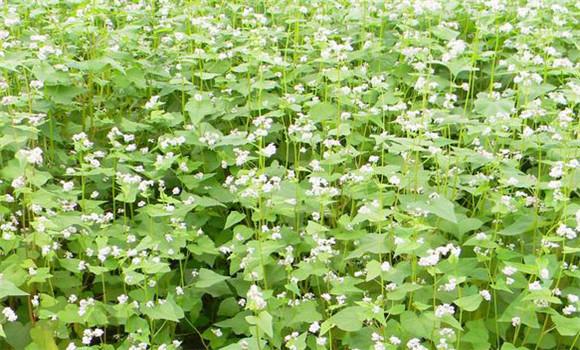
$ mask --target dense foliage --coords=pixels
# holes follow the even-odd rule
[[[373,350],[396,349],[577,349],[580,344],[580,243],[579,3],[573,0],[401,0],[303,0],[233,1],[177,0],[0,0],[0,301],[0,348],[17,350],[142,349],[344,349]]]

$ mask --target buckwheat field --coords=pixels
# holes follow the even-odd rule
[[[327,350],[471,350],[580,349],[580,63],[580,2],[573,0],[231,0],[0,0],[0,350],[207,350]]]

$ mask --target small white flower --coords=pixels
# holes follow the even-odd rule
[[[452,305],[448,304],[444,304],[438,306],[435,311],[435,316],[439,318],[441,318],[445,316],[446,315],[453,315],[455,311],[455,309]]]
[[[562,313],[565,315],[570,315],[576,312],[577,310],[575,306],[573,305],[568,305],[562,309]]]
[[[155,108],[158,104],[160,96],[156,95],[154,96],[152,96],[149,101],[145,104],[145,109],[151,109]]]
[[[272,143],[271,143],[266,146],[266,147],[262,149],[262,152],[265,157],[269,158],[275,154],[277,149],[275,145]]]
[[[9,307],[5,307],[2,312],[2,313],[6,318],[9,322],[13,322],[17,320],[18,318],[18,317],[14,311]]]
[[[18,152],[26,161],[28,163],[35,165],[41,165],[43,161],[43,152],[41,148],[37,147],[31,150],[21,150]]]
[[[530,283],[528,287],[530,291],[535,291],[543,289],[539,281],[535,281],[531,283]]]
[[[62,185],[64,193],[65,192],[70,192],[74,187],[74,183],[72,181],[64,182],[63,180]]]
[[[320,327],[319,323],[316,321],[309,326],[309,331],[312,333],[317,333],[319,331]]]
[[[401,342],[400,338],[396,337],[397,336],[393,336],[389,337],[389,342],[394,345],[400,345],[401,343]]]
[[[257,285],[253,284],[255,285],[250,286],[250,287],[247,293],[247,298],[248,301],[245,307],[251,310],[260,310],[266,308],[267,304],[263,297],[263,295],[260,289]]]
[[[502,269],[502,273],[506,275],[507,276],[511,276],[518,271],[517,270],[515,267],[510,266],[506,266]]]
[[[119,304],[125,304],[128,300],[129,299],[127,295],[123,294],[117,297],[117,299]]]
[[[390,183],[395,186],[399,186],[401,182],[400,178],[395,175],[393,175],[388,179],[389,183]]]

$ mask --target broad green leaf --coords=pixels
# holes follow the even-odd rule
[[[30,335],[34,343],[39,346],[44,350],[58,350],[58,347],[53,336],[53,332],[49,325],[43,321],[36,324],[30,331]]]
[[[434,326],[433,321],[431,321],[422,316],[423,317],[418,317],[414,312],[410,311],[406,311],[400,315],[400,319],[401,325],[406,332],[415,337],[422,337],[427,338],[430,336],[431,330]]]
[[[4,325],[4,330],[6,334],[6,342],[12,346],[16,350],[20,350],[25,348],[32,340],[30,335],[31,323],[24,325],[17,321],[15,322],[9,322]]]
[[[355,332],[361,329],[365,318],[364,313],[364,308],[357,306],[350,306],[341,310],[331,317],[330,321],[334,324],[340,329],[344,331],[351,332]]]
[[[227,229],[231,227],[244,219],[247,216],[244,214],[236,211],[232,211],[228,216],[226,220],[226,225],[225,223],[224,229]]]
[[[487,97],[478,97],[475,101],[475,111],[480,114],[486,116],[493,116],[499,113],[511,114],[512,108],[514,107],[514,103],[512,100],[504,99],[497,100],[493,100]]]
[[[175,322],[179,322],[180,319],[184,317],[184,312],[175,302],[172,296],[168,298],[163,300],[159,300],[154,306],[150,307],[145,304],[141,306],[141,311],[151,319],[155,320],[158,319],[167,320]]]
[[[446,198],[439,196],[438,198],[432,199],[428,208],[430,212],[443,219],[449,221],[453,223],[457,223],[457,218],[455,214],[454,208],[454,204]]]
[[[262,311],[256,316],[246,316],[246,320],[249,324],[257,326],[260,330],[270,337],[273,337],[273,328],[272,323],[273,317],[266,311]]]
[[[200,288],[207,288],[224,281],[230,277],[218,274],[208,269],[203,268],[199,270],[199,275],[197,278],[197,282],[195,283],[195,287]]]
[[[483,298],[478,294],[474,294],[474,295],[463,297],[455,300],[454,303],[458,306],[464,310],[469,312],[474,311],[479,308],[479,306],[483,300]]]
[[[185,108],[189,115],[191,123],[194,125],[198,125],[207,116],[217,111],[216,109],[211,101],[206,97],[202,97],[201,101],[194,97],[189,99],[189,100],[185,106]]]
[[[381,263],[375,260],[372,260],[367,263],[366,268],[367,272],[366,281],[369,281],[374,279],[379,276],[382,272],[381,267]]]
[[[338,113],[335,105],[326,102],[322,102],[312,106],[308,114],[316,121],[321,121],[334,116]]]
[[[557,332],[564,336],[577,336],[580,332],[580,317],[565,317],[558,314],[551,314],[551,318],[555,325]]]
[[[10,281],[3,278],[1,279],[0,280],[0,299],[2,299],[9,296],[26,296],[29,294],[28,293],[20,289]]]
[[[503,229],[499,231],[499,234],[506,236],[516,236],[526,232],[532,230],[538,219],[536,219],[531,215],[527,216],[522,216],[516,219],[514,223],[511,224]]]

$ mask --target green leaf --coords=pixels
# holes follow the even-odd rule
[[[471,312],[476,310],[480,305],[483,299],[480,294],[474,294],[474,295],[463,297],[458,299],[453,302],[462,309]]]
[[[364,308],[357,306],[350,306],[343,309],[334,315],[330,318],[331,322],[335,325],[340,329],[344,331],[350,332],[354,332],[358,331],[363,328],[364,314]]]
[[[337,110],[336,106],[332,104],[325,102],[320,102],[310,108],[309,115],[316,121],[320,121],[331,118],[331,117],[336,116]]]
[[[439,217],[445,220],[449,221],[453,223],[457,223],[457,218],[455,214],[454,208],[454,204],[446,198],[440,196],[430,201],[432,202],[430,204],[428,207],[429,211]]]
[[[218,274],[209,269],[202,268],[199,273],[198,280],[195,284],[195,288],[207,288],[224,281],[230,277]]]
[[[0,279],[0,299],[4,298],[8,296],[26,296],[29,294],[28,293],[20,289],[10,281],[5,279]]]
[[[462,239],[465,233],[479,229],[483,225],[482,221],[476,218],[470,218],[460,214],[461,215],[456,215],[457,219],[456,223],[444,220],[439,223],[437,227],[446,232],[453,234],[457,239]]]
[[[517,218],[515,222],[498,232],[500,235],[511,236],[515,236],[524,233],[533,229],[536,219],[531,215],[527,216],[522,216]]]
[[[188,113],[192,124],[196,126],[207,116],[217,111],[215,107],[214,107],[212,102],[207,97],[203,97],[201,101],[199,101],[194,98],[190,98],[186,105],[185,104],[185,109]]]
[[[511,114],[512,108],[514,108],[514,101],[506,99],[501,99],[497,100],[491,99],[487,97],[478,97],[475,102],[475,111],[480,114],[486,116],[492,116],[501,113]]]
[[[36,324],[37,325],[30,330],[30,335],[33,341],[36,345],[41,347],[41,349],[46,350],[59,350],[56,344],[53,336],[53,332],[50,328],[48,324],[43,321]]]
[[[434,326],[433,321],[429,320],[424,317],[419,318],[413,311],[407,311],[402,313],[400,317],[401,324],[404,330],[411,335],[417,337],[421,337],[428,338]]]
[[[447,27],[440,25],[437,26],[432,28],[431,31],[433,35],[439,38],[447,41],[454,40],[460,33]]]
[[[25,348],[32,340],[30,336],[30,331],[32,324],[28,323],[25,325],[17,321],[4,324],[4,330],[6,334],[6,342],[12,346],[16,350],[21,350]]]
[[[257,326],[260,330],[270,337],[273,337],[273,328],[272,323],[273,317],[266,311],[261,311],[258,316],[246,316],[246,320],[249,324]]]
[[[367,263],[366,268],[367,272],[366,281],[369,281],[374,279],[380,275],[382,271],[381,268],[381,263],[375,260],[372,260]]]
[[[458,320],[453,317],[453,315],[446,314],[441,318],[441,322],[442,321],[459,330],[462,330],[462,327]]]
[[[142,306],[141,311],[151,319],[160,319],[167,320],[175,322],[179,322],[180,319],[184,317],[184,313],[182,309],[177,305],[173,299],[173,297],[169,297],[160,303],[156,303],[153,307],[149,307],[146,305]]]
[[[480,319],[475,321],[468,321],[466,324],[468,330],[465,335],[462,339],[467,342],[472,344],[475,350],[479,350],[490,349],[490,344],[488,343],[489,335],[484,320]]]
[[[453,75],[455,76],[459,75],[459,73],[467,71],[471,71],[475,69],[477,69],[472,66],[472,64],[469,58],[465,57],[459,57],[445,64]]]
[[[251,316],[251,311],[245,310],[236,314],[234,317],[215,323],[215,326],[223,328],[231,328],[234,333],[239,334],[246,333],[249,329],[248,323],[245,318]]]
[[[558,332],[563,336],[575,336],[580,334],[580,317],[572,317],[570,318],[562,316],[558,314],[552,314],[551,317],[555,325]]]
[[[246,215],[242,213],[236,211],[232,211],[228,216],[226,220],[226,225],[225,223],[224,229],[227,229],[241,221],[246,217]]]
[[[287,313],[285,313],[285,323],[289,326],[299,325],[303,323],[310,323],[323,319],[322,315],[318,312],[316,303],[311,301],[306,301],[308,302],[303,302],[296,306],[289,309]]]
[[[85,89],[76,86],[56,85],[54,86],[46,86],[45,91],[46,95],[51,97],[54,102],[61,104],[67,105],[73,103],[74,98],[84,93]]]
[[[501,349],[499,350],[528,350],[528,348],[526,347],[517,347],[511,343],[507,342],[505,343],[503,343]]]
[[[381,254],[388,253],[390,250],[388,244],[388,235],[384,234],[371,234],[369,233],[360,239],[360,242],[356,249],[351,252],[347,257],[347,259],[351,259],[360,257],[367,253]]]

